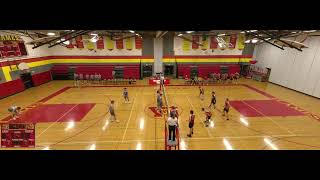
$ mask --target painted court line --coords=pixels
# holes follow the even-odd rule
[[[162,138],[157,138],[159,139],[155,139],[135,140],[129,140],[123,141],[109,140],[95,141],[95,143],[123,143],[142,142],[147,142],[162,141],[166,141]],[[261,138],[270,137],[266,135],[264,136],[260,135],[258,135],[256,136],[228,136],[228,139],[244,139],[257,138]],[[189,141],[196,140],[208,140],[219,139],[223,139],[226,137],[224,136],[219,136],[215,137],[206,137],[202,138],[200,137],[196,138],[196,137],[189,138]],[[58,143],[61,145],[66,144],[64,145],[73,144],[90,144],[93,142],[91,141],[72,141],[74,142]],[[273,137],[310,137],[309,136],[288,135],[284,135],[280,134],[278,135],[272,135],[272,137]],[[39,143],[37,144],[41,146],[44,145],[50,145],[50,143]],[[314,136],[310,136],[311,137],[313,137]]]
[[[59,118],[44,130],[35,138],[38,138],[44,133],[51,127],[56,124],[59,120],[65,116],[70,112],[77,106],[79,105],[77,104],[75,105],[71,108]]]
[[[133,110],[136,100],[138,94],[138,90],[137,90],[133,101],[134,101],[132,106],[131,109],[128,120],[127,121],[126,127],[123,135],[121,143],[122,142],[123,142],[125,138],[126,133],[128,128],[129,122],[130,122]]]

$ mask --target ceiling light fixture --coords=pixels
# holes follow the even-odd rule
[[[227,34],[218,34],[217,36],[221,37],[219,36],[225,36]]]
[[[252,39],[251,42],[253,43],[257,43],[259,41],[256,39]]]
[[[307,30],[302,32],[308,32],[306,33],[312,32],[316,32],[318,30]]]
[[[52,32],[48,32],[47,35],[52,36],[56,35],[56,34]]]
[[[135,31],[131,30],[128,31],[131,33],[135,33]]]
[[[184,34],[178,34],[179,37],[183,35]]]
[[[193,31],[187,31],[185,32],[189,34],[195,32]]]

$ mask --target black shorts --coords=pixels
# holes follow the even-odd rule
[[[224,111],[228,113],[229,111],[229,109],[225,108],[224,107]]]
[[[189,123],[189,128],[193,128],[194,124],[195,123]]]
[[[211,116],[207,116],[206,119],[206,120],[210,120],[211,118]]]
[[[212,99],[211,102],[212,104],[216,104],[216,99]]]

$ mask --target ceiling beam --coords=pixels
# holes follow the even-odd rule
[[[264,39],[265,38],[260,38],[262,37],[258,36],[258,34],[250,32],[245,32],[250,35],[250,34],[259,39],[267,43],[279,48],[283,50],[284,50],[284,48],[273,43],[269,41]]]
[[[81,35],[91,32],[93,30],[81,30],[83,31],[79,31],[73,35],[70,36],[72,37],[67,38],[64,40],[57,43],[55,43],[49,46],[48,48],[55,47],[53,46],[60,45],[62,43],[74,38],[75,38]]]
[[[78,32],[79,31],[73,31],[75,32],[70,32],[63,35],[61,35],[58,37],[51,40],[47,41],[43,43],[40,43],[40,44],[33,47],[31,48],[34,49],[40,47],[46,44],[48,44],[55,41],[60,40],[62,40],[60,39],[68,35],[71,35]]]
[[[290,47],[302,52],[302,49],[296,47],[292,45],[291,44],[284,41],[279,38],[281,37],[277,37],[276,40],[278,40],[283,43],[289,46]],[[271,36],[273,36],[268,33],[268,32],[262,31],[263,33],[267,35]]]

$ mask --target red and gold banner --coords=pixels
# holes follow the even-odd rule
[[[97,49],[104,49],[104,40],[102,36],[100,36],[98,41],[96,42],[97,46]]]
[[[217,49],[218,47],[218,42],[215,36],[211,36],[210,39],[210,49]]]
[[[84,44],[82,40],[82,36],[78,36],[75,38],[76,42],[76,47],[80,49],[83,49],[84,48]]]
[[[140,36],[136,36],[135,39],[135,48],[138,49],[142,49],[142,38]]]
[[[245,35],[243,34],[239,34],[238,37],[237,48],[240,50],[244,49],[245,43]]]
[[[116,40],[116,48],[119,49],[123,49],[124,48],[123,44],[123,40],[121,36],[120,38],[122,39]]]
[[[208,48],[208,36],[202,36],[202,45],[201,49],[203,50],[207,50]]]
[[[191,42],[185,39],[183,39],[183,47],[182,45],[183,51],[190,51]]]
[[[127,38],[126,40],[125,38],[126,48],[128,50],[132,50],[133,48],[133,43],[132,38]]]
[[[87,35],[84,35],[85,39],[89,40],[85,42],[85,45],[88,50],[94,50],[95,47],[93,42],[90,41],[91,37]]]
[[[198,35],[194,35],[193,37],[192,35],[192,42],[193,40],[192,45],[192,49],[198,49],[199,47],[199,41],[200,39]]]
[[[236,34],[232,34],[230,37],[229,49],[234,49],[236,45],[237,37],[237,35]]]
[[[114,41],[112,40],[111,39],[108,35],[106,38],[106,46],[108,50],[113,50],[114,48]]]

